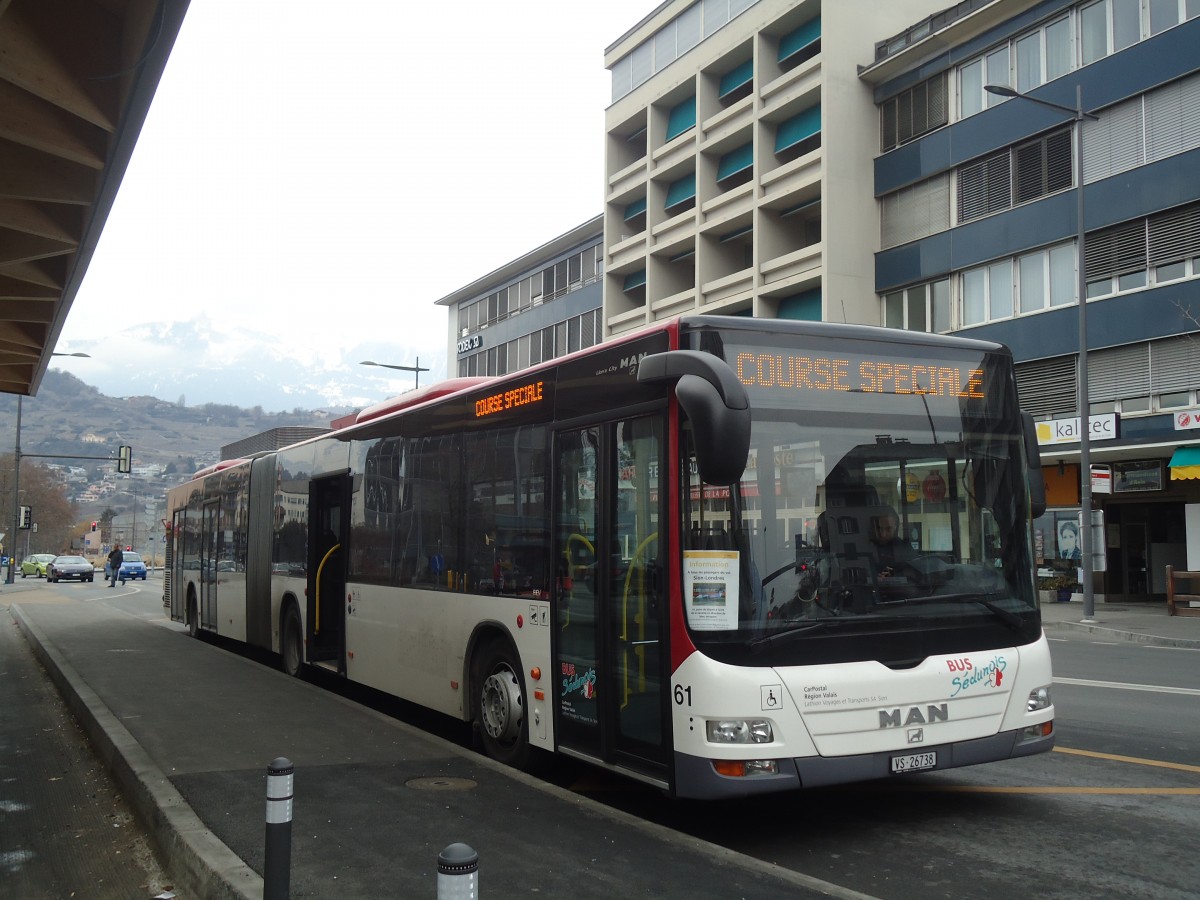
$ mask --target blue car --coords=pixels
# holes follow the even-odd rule
[[[147,576],[146,566],[138,553],[131,551],[123,551],[123,556],[118,572],[118,579],[122,582],[139,579],[146,580]],[[106,561],[105,566],[105,579],[111,579],[111,565]]]

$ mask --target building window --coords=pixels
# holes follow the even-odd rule
[[[945,72],[935,76],[881,103],[881,149],[885,152],[947,124],[948,114]]]
[[[718,86],[718,102],[724,107],[729,107],[750,95],[753,89],[753,59],[748,59],[721,77]]]
[[[753,143],[747,143],[723,155],[719,161],[716,182],[723,192],[750,181],[753,176]]]
[[[961,167],[958,171],[958,222],[966,222],[1000,210],[1008,209],[1011,205],[1010,151],[1005,150]]]
[[[883,303],[883,324],[887,327],[922,332],[945,332],[951,329],[950,314],[949,279],[942,279],[935,282],[919,285],[885,295]]]
[[[1071,303],[1074,299],[1074,244],[1068,243],[994,262],[961,272],[961,327],[967,327],[1009,318]]]
[[[1025,203],[1069,187],[1073,184],[1071,128],[1067,127],[980,159],[958,168],[958,221],[962,223]]]
[[[881,245],[885,249],[947,230],[950,226],[950,180],[948,174],[944,173],[927,180],[899,190],[880,198],[881,210]]]

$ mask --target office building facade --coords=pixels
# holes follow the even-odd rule
[[[879,243],[873,271],[881,321],[888,326],[975,336],[1007,343],[1016,355],[1022,405],[1037,418],[1052,509],[1038,524],[1039,552],[1048,565],[1073,555],[1080,496],[1077,379],[1079,348],[1078,266],[1086,278],[1089,423],[1092,488],[1098,593],[1112,599],[1164,594],[1166,566],[1200,567],[1200,421],[1200,53],[1200,3],[1195,0],[995,0],[957,4],[882,41],[860,77],[873,91],[877,123],[874,184],[879,206]],[[1085,243],[1081,259],[1077,238],[1077,189],[1083,182]],[[1020,96],[1007,98],[986,88],[998,85],[1067,109],[1055,109]],[[1076,91],[1089,118],[1075,125]],[[1083,139],[1083,172],[1075,171],[1078,140]]]
[[[449,373],[458,376],[500,376],[593,345],[601,340],[602,281],[605,268],[600,217],[596,217],[436,301],[449,309]]]

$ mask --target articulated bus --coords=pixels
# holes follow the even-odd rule
[[[519,768],[548,752],[566,754],[625,774],[681,798],[717,798],[904,775],[1042,753],[1054,745],[1050,658],[1035,593],[1031,522],[1046,506],[1032,421],[1019,410],[1011,355],[1002,344],[868,327],[710,316],[686,316],[504,377],[451,379],[364,410],[353,424],[292,446],[214,465],[169,493],[171,538],[164,604],[192,633],[214,633],[275,652],[290,675],[315,666],[471,723],[486,754]],[[881,563],[881,523],[898,529],[900,548]]]

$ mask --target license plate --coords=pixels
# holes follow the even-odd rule
[[[927,752],[925,753],[891,757],[891,773],[902,773],[936,768],[936,752]]]

